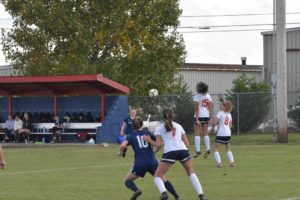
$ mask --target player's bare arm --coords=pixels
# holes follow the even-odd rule
[[[4,159],[4,156],[1,145],[0,146],[0,161],[1,169],[5,169],[6,167],[6,163]]]
[[[127,140],[124,140],[120,146],[120,151],[118,152],[118,156],[121,156],[123,151],[127,146],[128,142]]]
[[[124,134],[124,129],[126,125],[126,123],[124,121],[121,127],[120,136],[123,136]]]
[[[187,134],[184,134],[180,137],[182,137],[182,140],[187,148],[189,147],[189,143],[187,138],[186,135]]]

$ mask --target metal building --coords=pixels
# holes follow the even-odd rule
[[[4,66],[0,66],[0,77],[3,76],[9,76],[13,75],[14,69],[13,71],[12,66],[8,65],[2,65]]]
[[[296,27],[298,28],[293,28],[287,29],[287,85],[287,91],[300,91],[300,27]],[[273,60],[273,31],[267,32],[262,32],[263,38],[264,56],[265,78],[266,82],[271,85],[271,79]],[[294,104],[297,99],[297,95],[291,95],[288,99],[288,104],[290,105]]]
[[[264,70],[263,66],[259,65],[246,65],[246,63],[241,65],[219,64],[211,64],[189,63],[185,63],[181,68],[180,74],[182,75],[185,82],[194,95],[196,93],[195,88],[197,83],[201,81],[209,85],[209,94],[222,94],[226,93],[226,91],[231,89],[233,85],[232,81],[244,73],[245,73],[247,77],[255,77],[257,81],[264,81]]]

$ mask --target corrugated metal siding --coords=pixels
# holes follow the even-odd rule
[[[0,66],[0,76],[11,76],[13,74],[14,70],[12,68],[8,67],[5,67],[1,68]]]
[[[300,90],[300,28],[299,30],[289,31],[287,31],[287,87],[288,91],[293,91]],[[265,75],[265,79],[271,86],[271,79],[270,79],[272,71],[273,55],[273,39],[272,35],[268,34],[270,35],[264,35],[264,59]],[[298,95],[288,95],[288,103],[289,105],[293,105],[299,100],[297,96]]]
[[[226,91],[231,89],[232,87],[232,81],[242,74],[242,72],[238,72],[218,71],[195,71],[183,70],[179,73],[183,76],[184,81],[188,86],[191,91],[195,94],[195,88],[197,83],[201,81],[207,83],[209,87],[209,93],[212,94],[222,94],[226,93]],[[263,77],[262,72],[245,72],[246,76],[249,77],[255,77],[257,81],[262,81]]]

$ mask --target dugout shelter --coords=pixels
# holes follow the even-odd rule
[[[79,96],[93,96],[100,100],[99,105],[102,115],[102,126],[97,132],[96,140],[98,143],[103,142],[114,142],[116,133],[111,133],[114,128],[118,135],[116,125],[120,126],[122,119],[127,116],[127,100],[126,96],[115,96],[120,95],[129,94],[129,88],[123,85],[113,81],[99,74],[92,74],[90,75],[70,75],[48,76],[26,76],[4,77],[0,77],[0,96],[8,97],[7,104],[2,106],[7,106],[8,114],[12,114],[16,110],[12,100],[22,97],[37,98],[44,96],[53,98],[53,112],[56,116],[59,112],[60,105],[59,107],[60,100],[58,99],[68,96],[76,97]],[[78,102],[86,107],[90,106],[84,99]]]

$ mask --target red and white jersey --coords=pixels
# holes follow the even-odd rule
[[[230,122],[232,121],[232,118],[230,113],[227,113],[223,111],[219,111],[215,117],[219,119],[219,127],[218,131],[217,136],[231,136]]]
[[[208,93],[204,95],[202,94],[196,94],[193,99],[195,101],[193,102],[198,102],[199,104],[199,116],[197,117],[209,117],[209,114],[208,103],[212,101],[211,97]],[[196,116],[196,112],[194,116],[195,118]]]
[[[164,123],[157,127],[154,133],[154,135],[161,135],[164,145],[164,153],[166,153],[172,151],[183,150],[187,150],[187,148],[182,140],[182,135],[186,133],[185,132],[181,125],[175,122],[172,122],[173,128],[173,130],[171,131],[167,131],[165,128],[165,123]]]

